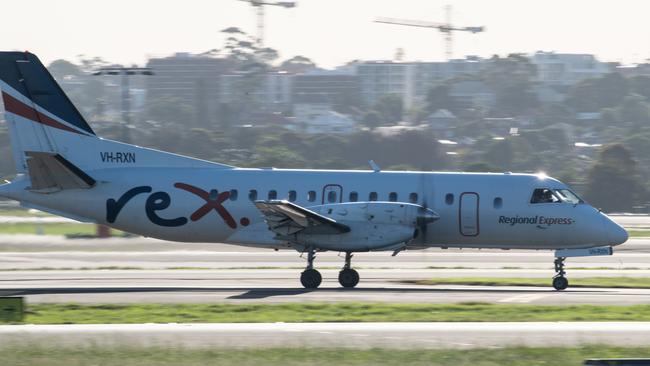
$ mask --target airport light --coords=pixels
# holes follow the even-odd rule
[[[122,111],[121,109],[123,126],[122,131],[122,138],[124,142],[129,143],[131,142],[129,131],[129,126],[131,122],[131,108],[130,85],[129,77],[136,75],[151,76],[155,74],[151,68],[141,67],[103,67],[92,74],[95,76],[100,76],[104,75],[115,76],[121,76],[121,89]]]

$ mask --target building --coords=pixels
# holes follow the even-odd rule
[[[153,70],[154,75],[147,78],[147,99],[149,103],[160,98],[175,98],[194,106],[196,111],[196,121],[187,121],[194,126],[201,127],[213,125],[216,121],[219,106],[220,76],[226,72],[228,67],[228,60],[196,55],[187,53],[177,53],[172,56],[161,58],[151,58],[146,65]]]
[[[588,54],[571,54],[539,51],[529,57],[531,62],[537,67],[538,82],[544,85],[557,85],[570,86],[575,84],[584,79],[599,77],[613,71],[610,64],[603,62],[597,60],[594,55]]]
[[[292,102],[300,104],[323,104],[334,105],[340,103],[346,99],[359,100],[361,97],[361,90],[358,76],[348,71],[335,70],[331,71],[319,70],[293,76],[292,91]]]
[[[348,134],[356,131],[356,122],[349,117],[331,110],[329,104],[319,103],[311,103],[307,104],[294,104],[294,123],[296,129],[312,134],[318,133],[337,134]]]
[[[409,63],[386,61],[366,61],[355,64],[356,73],[359,78],[362,99],[367,106],[373,106],[383,95],[397,95],[402,98],[405,108],[410,107],[413,101],[413,64]]]
[[[437,83],[464,75],[475,75],[484,69],[488,61],[475,56],[469,56],[464,59],[457,59],[446,62],[415,62],[371,61],[360,62],[355,65],[361,88],[362,98],[367,105],[373,105],[385,94],[395,94],[402,98],[405,108],[409,108],[415,104],[424,101],[430,87]]]
[[[243,73],[221,75],[220,80],[219,98],[221,103],[232,103],[241,101],[243,97],[249,98],[259,104],[262,109],[269,111],[283,111],[290,108],[292,101],[292,75],[285,72],[270,72],[261,75],[241,74]]]
[[[489,61],[483,59],[475,56],[469,56],[464,59],[456,59],[445,62],[418,62],[413,64],[414,69],[413,74],[413,86],[414,90],[413,94],[419,101],[424,100],[430,87],[435,84],[443,81],[460,77],[466,75],[475,75],[479,73],[485,68]]]
[[[460,108],[467,108],[480,107],[488,109],[493,107],[496,103],[496,94],[484,82],[475,80],[465,80],[451,83],[448,96],[453,100],[454,104]]]

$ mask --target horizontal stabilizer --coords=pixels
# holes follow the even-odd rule
[[[67,189],[87,189],[92,187],[97,183],[94,179],[57,153],[28,151],[24,153],[27,157],[27,169],[31,182],[30,190],[35,192],[44,193],[50,193]]]
[[[340,234],[349,232],[350,228],[346,225],[340,223],[335,220],[312,211],[305,208],[284,200],[272,200],[268,201],[256,201],[255,205],[261,211],[265,218],[270,230],[279,235],[291,235],[300,232],[307,234],[320,234],[324,235],[331,234]]]

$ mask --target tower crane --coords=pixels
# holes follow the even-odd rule
[[[276,6],[286,8],[293,8],[297,6],[297,2],[293,1],[284,1],[272,2],[260,0],[239,0],[248,3],[256,9],[257,15],[257,41],[260,48],[264,46],[264,39],[265,17],[265,6]]]
[[[451,13],[452,7],[449,5],[445,7],[446,17],[446,23],[439,23],[424,21],[381,17],[374,20],[374,22],[379,23],[399,25],[415,27],[430,28],[438,29],[443,35],[446,45],[446,56],[447,60],[452,59],[453,53],[453,32],[469,32],[473,34],[480,33],[485,31],[485,27],[481,26],[459,27],[453,26],[451,22]]]

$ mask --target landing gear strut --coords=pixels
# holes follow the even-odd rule
[[[346,252],[345,263],[344,267],[339,273],[338,279],[340,284],[344,287],[349,288],[353,288],[358,284],[359,280],[359,275],[357,271],[351,268],[351,260],[352,256],[351,252]]]
[[[568,287],[569,283],[565,276],[566,272],[564,270],[564,261],[567,257],[557,257],[554,262],[556,274],[553,278],[553,286],[556,290],[560,291],[565,289]]]
[[[312,248],[308,248],[308,263],[305,269],[301,274],[300,280],[302,284],[305,288],[312,289],[318,288],[322,281],[322,277],[319,271],[313,268],[313,262],[315,258],[315,250]]]

